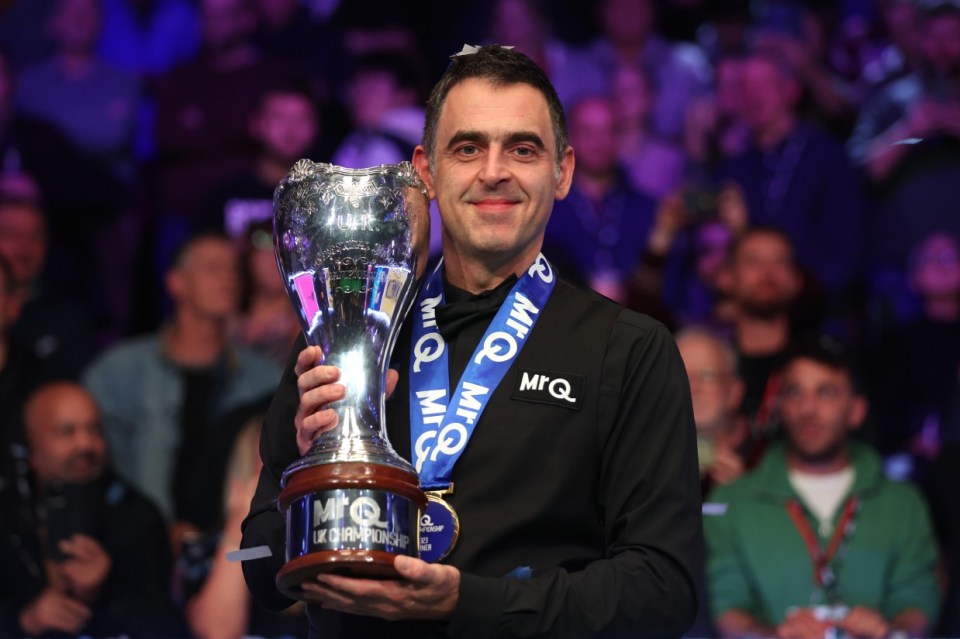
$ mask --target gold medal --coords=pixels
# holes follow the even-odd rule
[[[442,490],[425,491],[428,502],[426,510],[421,515],[419,524],[420,552],[420,559],[432,563],[440,561],[448,556],[453,549],[459,537],[460,527],[459,519],[454,508],[442,497],[453,492],[453,484]]]

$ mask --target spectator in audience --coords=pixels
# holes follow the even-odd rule
[[[791,313],[801,291],[802,279],[794,261],[792,243],[781,231],[761,227],[747,230],[731,247],[728,267],[725,274],[733,308],[732,334],[738,357],[738,373],[746,385],[741,411],[753,420],[755,428],[763,432],[770,426],[772,404],[778,385],[776,371],[783,365],[790,346],[797,339]]]
[[[225,230],[229,236],[240,237],[251,224],[273,218],[273,193],[280,181],[298,159],[315,157],[315,151],[321,128],[317,103],[304,85],[290,84],[268,88],[260,98],[258,107],[251,117],[249,124],[250,137],[257,143],[258,151],[252,165],[216,187],[204,198],[203,203],[192,217],[192,225],[195,230]]]
[[[4,513],[0,527],[0,635],[15,636],[163,637],[178,634],[180,626],[169,595],[170,550],[160,515],[154,505],[107,469],[107,452],[96,403],[84,389],[74,383],[58,382],[41,387],[28,399],[23,413],[29,457],[20,461],[23,474],[0,493],[0,505]]]
[[[871,277],[875,295],[897,309],[907,292],[906,269],[909,252],[929,233],[943,231],[960,238],[960,218],[942,203],[960,201],[960,3],[955,0],[932,0],[922,3],[919,29],[922,54],[921,68],[886,86],[864,105],[848,146],[853,161],[862,168],[874,185],[878,204],[871,230]]]
[[[918,316],[882,335],[875,346],[869,378],[872,392],[871,402],[875,407],[876,442],[882,454],[898,457],[900,470],[916,479],[937,454],[945,415],[955,391],[957,374],[960,366],[960,246],[952,235],[935,232],[916,247],[910,260],[909,283],[921,303]]]
[[[656,35],[656,3],[652,0],[603,0],[596,6],[601,35],[572,57],[566,71],[567,83],[561,82],[558,92],[564,105],[568,106],[584,95],[611,95],[615,70],[622,64],[637,65],[649,70],[651,84],[658,88],[651,110],[651,131],[669,140],[680,142],[683,128],[684,111],[692,99],[705,93],[710,84],[710,69],[706,58],[697,46],[689,43],[670,43]]]
[[[650,110],[655,99],[656,87],[652,86],[648,75],[640,66],[628,64],[618,66],[613,79],[612,97],[614,106],[620,162],[626,171],[632,188],[659,199],[678,186],[684,172],[686,160],[680,145],[664,140],[650,130]]]
[[[824,11],[789,0],[773,0],[766,3],[764,9],[760,10],[753,36],[755,46],[773,51],[789,63],[801,84],[804,99],[800,106],[814,120],[845,138],[849,131],[855,106],[853,89],[844,78],[830,67],[827,61],[827,32]]]
[[[11,479],[12,469],[11,446],[23,441],[19,418],[22,406],[28,395],[43,378],[41,363],[32,354],[21,349],[10,338],[10,328],[17,319],[20,303],[13,289],[13,270],[7,259],[0,255],[0,488]]]
[[[698,452],[703,496],[705,500],[714,486],[730,483],[743,474],[746,467],[756,461],[746,419],[739,412],[745,386],[737,373],[737,358],[732,346],[728,341],[704,327],[691,326],[680,330],[675,338],[689,378],[697,434]]]
[[[212,557],[205,557],[207,565],[200,579],[186,584],[186,619],[192,635],[200,639],[239,639],[244,636],[287,637],[307,637],[307,625],[303,603],[299,603],[282,612],[269,612],[252,602],[250,593],[245,584],[240,563],[227,560],[227,553],[240,549],[241,523],[249,511],[262,465],[258,451],[262,420],[262,416],[256,416],[249,421],[238,434],[226,468],[224,494],[224,525],[218,534]]]
[[[743,91],[742,114],[751,131],[751,145],[744,153],[721,164],[717,174],[721,181],[732,180],[740,185],[746,199],[750,224],[775,227],[784,231],[795,247],[797,262],[816,276],[827,293],[831,311],[838,316],[852,307],[850,294],[860,274],[865,209],[857,178],[838,142],[797,117],[797,105],[801,87],[795,72],[787,60],[768,50],[757,50],[742,62]]]
[[[115,68],[99,57],[97,49],[101,28],[100,0],[57,0],[48,19],[48,27],[56,46],[53,55],[45,62],[23,69],[19,75],[16,100],[19,108],[26,113],[51,122],[67,134],[77,147],[87,154],[104,162],[117,180],[128,185],[132,182],[134,169],[132,159],[139,93],[137,76]]]
[[[661,200],[657,208],[654,224],[645,248],[628,281],[628,305],[636,310],[650,314],[671,327],[702,323],[727,327],[733,318],[733,310],[729,295],[727,278],[722,277],[729,259],[728,250],[730,243],[743,232],[746,226],[747,214],[742,194],[734,183],[714,193],[688,188],[674,191]]]
[[[158,81],[156,138],[157,150],[156,185],[160,214],[185,217],[195,209],[204,193],[227,178],[246,168],[254,156],[256,148],[249,134],[249,121],[266,89],[291,76],[291,72],[279,61],[262,56],[253,39],[258,21],[250,0],[201,0],[202,49],[199,58],[176,69]]]
[[[250,224],[239,239],[241,243],[241,268],[244,287],[241,298],[240,311],[228,325],[229,336],[238,344],[243,345],[274,362],[278,368],[284,367],[289,359],[291,350],[301,329],[299,321],[278,268],[274,250],[273,221],[272,217]]]
[[[850,435],[863,421],[867,408],[850,361],[835,343],[822,341],[798,349],[785,361],[779,402],[785,440],[770,445],[757,469],[729,485],[717,487],[711,497],[715,507],[703,521],[708,545],[708,584],[714,619],[723,637],[771,636],[809,638],[840,635],[881,639],[897,631],[909,636],[922,636],[936,619],[940,597],[936,577],[937,547],[925,502],[914,487],[885,479],[877,453]]]
[[[689,164],[689,175],[694,179],[709,179],[722,161],[741,155],[749,147],[750,130],[743,116],[743,57],[738,54],[725,54],[717,57],[714,62],[715,90],[692,100],[685,111],[684,134],[684,146]]]
[[[645,245],[653,222],[655,203],[650,197],[633,189],[619,163],[615,111],[611,100],[601,97],[588,97],[581,100],[570,110],[568,124],[571,144],[577,149],[577,167],[570,192],[564,200],[557,201],[544,240],[545,250],[556,257],[558,269],[570,271],[569,277],[587,284],[597,291],[616,301],[625,301],[625,280],[639,257],[639,249]]]
[[[69,298],[61,295],[45,284],[42,277],[48,254],[48,224],[43,211],[36,202],[28,200],[10,200],[0,197],[0,255],[9,262],[13,276],[10,287],[19,309],[19,317],[10,331],[10,339],[20,349],[41,361],[43,369],[52,377],[76,379],[95,351],[94,323],[87,308]]]
[[[229,418],[233,412],[270,394],[279,380],[279,369],[268,360],[232,343],[227,336],[226,325],[236,311],[240,289],[238,257],[234,243],[223,235],[205,234],[189,239],[182,247],[166,277],[167,289],[174,303],[173,316],[159,333],[123,341],[100,355],[84,373],[84,382],[102,406],[104,430],[112,448],[116,470],[156,502],[172,527],[176,551],[183,536],[219,526],[223,468],[230,445],[236,433],[236,421]]]
[[[356,59],[345,89],[345,105],[352,122],[352,130],[333,154],[333,164],[351,168],[361,168],[410,160],[415,146],[419,143],[424,121],[423,99],[418,88],[417,71],[411,61],[396,53],[378,53]]]

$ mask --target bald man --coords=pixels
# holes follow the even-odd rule
[[[0,636],[38,636],[53,632],[99,636],[159,636],[177,631],[176,614],[169,597],[170,551],[165,527],[156,507],[113,475],[107,467],[107,446],[100,427],[100,412],[93,398],[83,387],[69,381],[42,385],[25,402],[23,418],[28,453],[22,463],[19,479],[0,493],[0,567]]]

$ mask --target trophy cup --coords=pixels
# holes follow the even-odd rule
[[[374,578],[394,578],[393,558],[398,555],[418,556],[418,514],[427,504],[416,470],[395,452],[387,438],[384,420],[386,377],[389,359],[403,320],[414,301],[425,268],[429,241],[429,203],[423,185],[410,162],[356,170],[300,159],[280,183],[274,194],[275,244],[279,269],[300,319],[307,343],[322,347],[324,364],[339,366],[347,396],[330,406],[339,415],[337,427],[318,436],[307,453],[284,471],[278,504],[286,519],[286,562],[277,575],[277,587],[288,596],[299,598],[302,583],[325,571]]]

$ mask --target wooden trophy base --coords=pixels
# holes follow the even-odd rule
[[[416,474],[396,467],[363,462],[334,462],[305,468],[290,476],[278,500],[280,509],[287,519],[288,562],[278,572],[276,580],[278,589],[290,598],[303,599],[303,582],[313,581],[318,574],[338,574],[357,578],[390,579],[398,576],[393,564],[395,557],[401,554],[417,557],[419,536],[417,522],[427,503]],[[348,507],[335,508],[339,499],[348,506],[350,500],[343,497],[358,495],[372,504],[375,500],[368,495],[386,497],[385,504],[401,504],[406,514],[395,527],[407,528],[408,545],[406,550],[387,551],[376,543],[346,543],[352,541],[336,523],[324,523],[318,529],[315,511],[319,506],[325,516],[323,520],[334,519],[339,512],[345,528],[352,525],[354,532],[366,532],[347,521]],[[334,532],[338,543],[325,546],[315,542],[318,534],[323,541],[334,540]],[[379,527],[375,522],[367,532],[384,533],[381,521]],[[385,512],[378,515],[392,520],[399,516]]]

